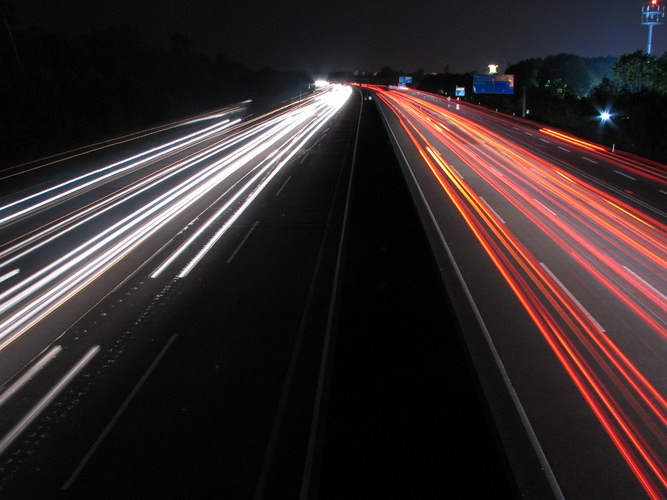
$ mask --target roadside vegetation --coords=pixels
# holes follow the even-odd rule
[[[0,168],[39,158],[43,156],[150,127],[240,101],[252,99],[255,113],[270,105],[308,91],[313,80],[306,72],[283,72],[268,68],[254,70],[222,54],[212,58],[200,53],[186,37],[174,33],[166,46],[157,47],[146,44],[139,33],[127,27],[79,35],[46,32],[33,28],[21,28],[10,2],[0,0],[0,103],[2,114],[0,122]],[[386,66],[379,71],[329,74],[329,81],[396,85],[400,75],[413,76],[412,87],[454,98],[456,86],[465,86],[467,101],[558,128],[591,140],[667,164],[667,136],[664,132],[667,113],[667,54],[659,57],[639,51],[617,57],[583,58],[569,53],[524,60],[507,66],[503,73],[515,75],[514,95],[485,95],[472,93],[473,73],[453,74],[448,69],[436,74],[420,70],[408,73]],[[599,119],[604,111],[611,115],[609,120]]]
[[[306,73],[280,72],[270,68],[253,70],[221,53],[213,58],[201,54],[186,37],[178,34],[171,35],[168,46],[157,47],[146,44],[139,33],[126,27],[79,35],[44,32],[35,28],[17,30],[8,3],[0,2],[4,10],[0,32],[0,106],[2,113],[0,124],[0,168],[39,158],[44,156],[157,125],[236,102],[253,99],[254,112],[308,90],[312,80]]]
[[[605,145],[667,163],[667,136],[664,132],[667,118],[667,54],[660,57],[638,51],[618,57],[584,58],[569,54],[560,54],[543,58],[528,59],[506,66],[504,73],[515,75],[515,91],[513,95],[484,95],[471,93],[474,73],[454,74],[446,71],[436,74],[427,74],[422,71],[405,73],[386,67],[375,73],[357,74],[357,81],[364,83],[396,84],[400,75],[413,76],[413,88],[455,97],[455,86],[466,86],[466,101],[517,116],[523,116],[525,105],[526,118],[561,129]],[[610,112],[611,118],[605,121],[600,118],[603,112]]]

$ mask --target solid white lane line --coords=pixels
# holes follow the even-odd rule
[[[39,372],[43,368],[62,351],[62,347],[60,345],[56,345],[51,349],[36,363],[18,379],[6,390],[0,395],[0,407],[13,395],[17,392]]]
[[[285,181],[275,195],[276,197],[279,196],[282,191],[286,186],[291,179],[291,174]]]
[[[99,446],[103,441],[122,414],[141,388],[157,365],[164,356],[177,337],[174,333],[167,343],[162,349],[149,367],[104,429],[67,481],[61,488],[66,491],[72,484],[81,472]]]
[[[329,213],[313,269],[309,286],[296,338],[293,344],[292,352],[284,379],[282,392],[275,415],[268,443],[265,449],[264,457],[255,489],[254,500],[260,500],[264,498],[267,479],[272,466],[276,445],[282,424],[296,366],[301,350],[307,321],[313,301],[316,285],[320,276],[320,271],[331,224],[334,204],[330,204]],[[334,193],[338,193],[343,174],[343,163],[335,185]],[[356,149],[355,143],[355,153],[352,160],[353,165],[355,161]],[[359,96],[363,104],[362,96],[360,91]],[[314,407],[314,412],[318,410]]]
[[[552,278],[561,288],[575,303],[594,324],[598,327],[600,331],[604,332],[606,331],[600,324],[592,315],[565,286],[551,271],[543,262],[539,263]]]
[[[65,375],[13,428],[9,432],[0,442],[0,455],[6,451],[6,450],[13,442],[39,415],[58,395],[67,385],[88,363],[100,350],[100,346],[98,345],[90,349]]]
[[[234,258],[239,251],[245,243],[246,241],[259,223],[258,219],[253,225],[239,244],[234,251],[227,261],[228,264],[231,263]]]
[[[390,132],[394,143],[401,155],[402,163],[409,174],[410,183],[414,188],[432,226],[447,256],[448,261],[453,268],[457,279],[469,304],[481,330],[483,338],[489,350],[498,371],[507,389],[509,397],[519,415],[519,419],[540,464],[542,470],[555,498],[564,499],[562,492],[540,443],[512,384],[506,369],[491,338],[489,331],[473,298],[469,288],[437,222],[436,218],[413,172],[387,117],[383,108],[379,106],[386,129]]]
[[[633,177],[620,171],[616,170],[614,170],[614,174],[615,173],[629,179],[633,181],[636,181],[636,178]]]
[[[363,102],[362,100],[358,121],[347,189],[345,205],[337,250],[337,255],[329,304],[329,308],[316,391],[305,461],[299,498],[305,500],[313,497],[311,492],[314,466],[316,460],[317,448],[321,446],[321,433],[324,426],[321,422],[326,420],[326,406],[331,384],[333,351],[335,344],[334,315],[336,311],[336,301],[340,294],[342,279],[342,269],[344,249],[348,231],[349,217],[355,168],[357,157]],[[336,193],[340,184],[337,181]],[[340,181],[343,170],[341,170],[339,176]],[[328,234],[329,221],[327,221],[327,232]],[[330,214],[334,211],[331,207]]]

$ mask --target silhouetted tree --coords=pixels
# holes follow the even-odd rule
[[[554,56],[550,56],[544,59],[539,71],[539,80],[542,86],[551,90],[555,95],[560,96],[567,94],[574,94],[581,95],[585,94],[592,88],[593,84],[594,78],[588,67],[582,58],[578,56],[569,54],[559,54]]]
[[[635,93],[645,91],[655,92],[661,94],[667,94],[667,53],[659,58],[653,55],[646,54],[640,50],[636,52],[620,56],[618,60],[611,68],[611,77],[603,81],[602,87],[608,92],[623,93]]]
[[[515,87],[520,88],[533,88],[539,86],[539,73],[544,61],[540,58],[531,58],[508,66],[506,70],[506,74],[511,74],[515,76]]]
[[[154,125],[230,103],[252,98],[261,103],[258,110],[308,90],[310,81],[307,75],[288,75],[272,71],[251,71],[245,66],[222,56],[211,59],[198,52],[186,37],[173,34],[167,47],[147,46],[139,33],[127,27],[119,27],[80,35],[52,34],[35,29],[16,31],[17,46],[21,48],[22,71],[18,72],[15,64],[11,64],[11,53],[4,37],[0,37],[0,55],[7,66],[0,74],[0,165],[8,165]],[[1,5],[5,14],[6,2]]]

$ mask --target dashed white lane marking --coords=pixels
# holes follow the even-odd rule
[[[535,198],[533,198],[533,200],[546,210],[552,214],[554,216],[558,217],[558,215],[553,211],[546,206],[538,200]]]
[[[464,177],[454,166],[450,164],[450,168],[462,179],[464,179]]]
[[[577,305],[585,314],[602,332],[606,331],[600,324],[592,315],[565,286],[551,271],[542,261],[540,264],[545,270],[554,280],[561,288]]]
[[[629,179],[633,181],[636,181],[636,178],[633,177],[620,171],[616,170],[614,170],[614,174],[615,173]]]
[[[276,191],[275,197],[279,196],[282,191],[286,186],[290,180],[292,176],[288,176],[288,177],[277,192]]]
[[[504,220],[491,206],[484,198],[480,196],[480,198],[484,203],[499,220],[504,224],[506,224]]]
[[[232,261],[241,248],[259,223],[258,219],[253,225],[239,244],[234,251],[227,261],[228,265]]]
[[[141,388],[152,372],[164,356],[178,335],[174,334],[165,345],[133,389],[92,446],[62,488],[63,490],[67,490],[78,476],[90,459],[96,450],[108,434],[122,414]]]
[[[598,164],[600,163],[596,161],[586,157],[582,156],[581,158],[591,163]]]
[[[622,267],[649,288],[655,293],[660,296],[663,300],[667,300],[667,296],[651,284],[641,277],[634,272],[626,266]]]

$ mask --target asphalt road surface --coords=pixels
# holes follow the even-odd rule
[[[292,498],[659,498],[665,492],[665,174],[659,165],[618,154],[535,125],[429,95],[382,90],[354,91],[332,86],[256,118],[242,104],[6,172],[0,200],[0,493],[7,498],[136,498],[155,497]]]
[[[667,175],[663,167],[623,155],[556,131],[431,95],[377,88],[375,94],[439,262],[451,297],[461,315],[471,303],[465,336],[499,428],[509,431],[501,438],[516,471],[528,470],[520,463],[525,454],[516,439],[522,426],[531,438],[534,458],[538,459],[553,496],[571,498],[661,498],[667,494],[667,428],[666,383],[667,337],[665,188]],[[536,474],[518,475],[521,491],[531,491]],[[505,390],[495,384],[504,378]]]
[[[33,191],[14,180],[15,189],[3,198],[3,254],[2,397],[1,486],[6,497],[54,496],[57,492],[77,496],[146,497],[158,492],[220,492],[232,498],[246,498],[280,480],[300,489],[330,311],[361,99],[342,87],[331,87],[261,117],[245,117],[236,110],[203,117],[200,123],[163,131],[127,148],[121,144],[101,157],[92,152],[83,163],[58,162],[60,175],[51,179],[43,168],[32,173],[46,179]],[[299,462],[298,469],[274,456],[283,449],[276,444],[295,418],[300,436],[289,444],[288,459]],[[279,467],[298,471],[298,481],[273,472]]]

